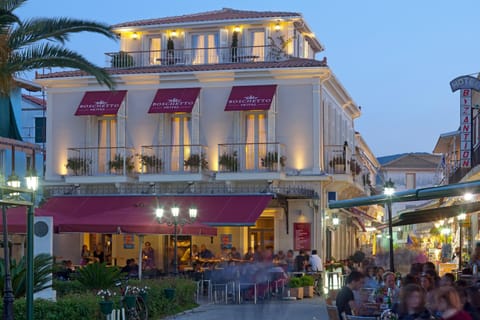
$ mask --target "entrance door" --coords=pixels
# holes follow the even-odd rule
[[[98,158],[98,173],[108,173],[110,169],[109,169],[108,165],[109,161],[113,160],[118,152],[120,156],[126,156],[120,153],[121,151],[117,149],[117,121],[115,117],[106,117],[98,120],[98,145],[99,149]]]
[[[204,34],[197,34],[192,36],[192,46],[194,50],[193,64],[211,64],[218,63],[219,60],[217,51],[219,46],[219,38],[218,34],[214,33],[208,33]]]
[[[274,217],[267,217],[265,218],[259,218],[256,223],[254,227],[249,227],[249,245],[253,248],[258,245],[262,250],[267,249],[271,249],[273,253],[274,247]]]
[[[190,157],[191,149],[191,119],[190,114],[176,114],[172,115],[171,122],[171,143],[173,146],[170,159],[171,163],[171,171],[184,171],[184,160],[186,160]]]

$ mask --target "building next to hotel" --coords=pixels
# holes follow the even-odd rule
[[[149,241],[156,250],[155,264],[168,272],[168,248],[172,247],[171,229],[158,223],[154,216],[155,208],[161,206],[167,210],[174,205],[180,206],[181,214],[186,214],[190,206],[198,209],[197,223],[180,228],[179,257],[194,244],[204,244],[216,254],[233,246],[243,253],[251,246],[281,250],[318,249],[324,259],[348,257],[360,246],[359,239],[366,226],[377,220],[377,212],[347,211],[335,212],[341,224],[333,227],[333,215],[326,211],[328,197],[340,199],[370,195],[378,164],[367,144],[355,129],[354,120],[360,116],[360,109],[329,67],[326,58],[316,59],[323,47],[299,13],[242,11],[231,9],[122,23],[113,27],[120,37],[120,51],[107,54],[109,71],[117,83],[116,91],[108,91],[82,72],[68,71],[37,75],[36,82],[45,88],[47,100],[47,115],[45,193],[47,202],[37,211],[37,215],[53,215],[56,234],[53,254],[78,263],[82,245],[102,245],[111,261],[123,266],[126,259],[138,256],[139,241]]]

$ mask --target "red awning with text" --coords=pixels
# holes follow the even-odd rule
[[[184,112],[191,113],[193,108],[200,91],[200,88],[175,88],[173,89],[159,89],[156,94],[153,100],[148,113],[167,113]]]
[[[225,108],[225,111],[234,111],[257,110],[267,110],[270,108],[276,89],[276,85],[260,85],[258,86],[234,86],[232,89]]]
[[[86,92],[75,113],[76,116],[91,115],[95,115],[99,116],[104,115],[116,115],[120,107],[123,102],[127,92],[126,90],[121,90],[117,91],[90,91]]]

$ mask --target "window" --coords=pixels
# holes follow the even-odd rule
[[[406,173],[406,189],[415,189],[416,187],[416,174],[414,173]]]
[[[265,59],[265,32],[262,30],[251,30],[249,34],[250,38],[250,42],[252,47],[252,53],[251,55],[255,57],[256,61],[264,61]]]
[[[109,169],[106,165],[109,161],[114,159],[116,154],[119,153],[123,156],[123,150],[117,150],[117,121],[115,117],[105,117],[98,120],[98,143],[99,151],[98,153],[99,173],[106,173]]]
[[[196,34],[192,35],[193,60],[193,64],[211,64],[219,62],[219,52],[218,54],[219,46],[219,35],[216,33],[208,33],[204,34]]]
[[[190,114],[172,114],[170,123],[171,127],[171,143],[173,146],[170,159],[171,163],[171,167],[170,167],[172,171],[183,171],[184,167],[184,160],[186,160],[190,157],[191,153],[191,134],[192,130],[191,126],[191,118]]]
[[[46,141],[46,117],[36,117],[35,120],[35,143],[45,143]]]
[[[266,152],[267,132],[267,117],[266,112],[255,112],[249,112],[245,114],[245,140],[246,144],[245,149],[245,170],[253,170],[260,167],[260,161],[261,157],[265,156]]]
[[[149,64],[152,65],[159,64],[162,62],[160,61],[161,55],[161,46],[162,38],[160,37],[150,37],[148,41],[149,41]]]

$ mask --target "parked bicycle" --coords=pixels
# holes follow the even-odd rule
[[[146,289],[141,289],[134,286],[128,286],[125,281],[120,281],[116,283],[117,287],[120,287],[121,299],[122,305],[125,310],[125,314],[126,320],[148,320],[148,310],[145,299],[142,296],[142,290],[144,291]]]

